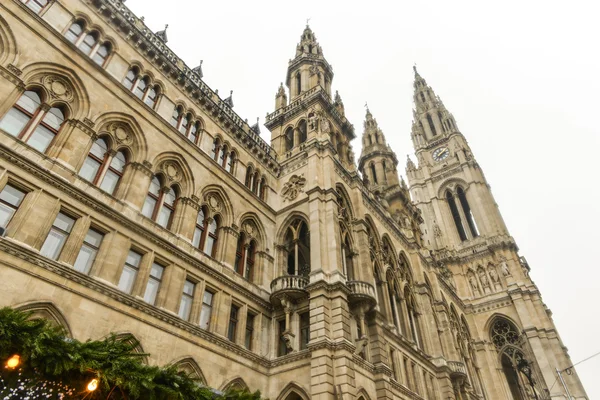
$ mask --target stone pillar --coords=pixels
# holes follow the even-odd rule
[[[117,285],[128,253],[130,249],[130,239],[126,236],[118,232],[114,231],[105,235],[102,243],[93,265],[89,274],[116,286]]]
[[[136,297],[143,298],[149,277],[150,272],[152,264],[154,260],[154,251],[149,252],[144,254],[141,259],[138,271],[131,294]]]
[[[91,222],[91,218],[88,216],[82,216],[76,220],[69,236],[62,250],[58,260],[66,263],[72,266],[76,260],[86,235],[89,230]]]
[[[197,217],[200,207],[198,203],[191,198],[183,197],[178,199],[177,204],[173,218],[171,230],[188,241],[191,242],[193,238]]]
[[[78,172],[88,154],[91,147],[97,136],[93,129],[93,123],[87,119],[83,122],[77,120],[68,120],[59,133],[53,143],[51,148],[48,152],[48,156],[53,158],[70,169]]]
[[[333,400],[335,392],[332,353],[331,349],[327,344],[331,342],[331,306],[326,288],[319,284],[319,288],[309,286],[310,306],[310,337],[309,348],[312,352],[311,365],[311,400]]]
[[[183,287],[186,275],[185,270],[176,264],[171,264],[165,268],[160,289],[156,301],[156,306],[175,314],[179,312],[179,304],[183,290]]]
[[[219,239],[224,241],[220,247],[222,251],[221,257],[216,259],[222,260],[224,264],[225,264],[231,268],[235,271],[237,266],[235,264],[237,248],[237,243],[239,238],[239,234],[235,228],[231,227],[223,227],[225,226],[219,228]]]
[[[141,210],[147,195],[153,173],[151,169],[151,164],[147,162],[139,163],[134,162],[129,164],[125,175],[122,179],[122,197],[126,203],[130,204],[134,209]]]
[[[6,236],[14,239],[25,244],[39,249],[42,245],[53,222],[57,214],[59,206],[59,200],[46,192],[39,190],[27,193],[19,208],[12,218],[7,228]]]

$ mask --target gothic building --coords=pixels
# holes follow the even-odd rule
[[[415,70],[412,138],[417,162],[406,161],[406,183],[398,173],[398,159],[372,113],[367,109],[362,136],[362,152],[356,164],[351,142],[358,134],[346,117],[341,96],[332,90],[334,72],[310,27],[304,29],[265,125],[271,133],[270,145],[261,138],[258,123],[251,126],[233,110],[233,97],[222,98],[203,82],[201,66],[189,67],[167,47],[167,30],[154,33],[119,0],[5,0],[0,7],[0,305],[31,311],[60,325],[67,335],[81,340],[102,338],[111,332],[134,334],[152,365],[174,364],[213,388],[246,387],[274,400],[342,399],[517,400],[564,398],[564,387],[556,383],[556,371],[572,364],[537,287],[528,276],[529,268],[508,231],[482,171],[456,121],[426,81]],[[588,398],[575,372],[564,377],[574,399]]]

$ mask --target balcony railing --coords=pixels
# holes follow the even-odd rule
[[[455,377],[466,377],[467,375],[467,369],[464,363],[463,362],[455,361],[448,361],[447,364],[451,371],[451,375]]]
[[[366,282],[360,281],[348,281],[347,285],[350,290],[349,300],[352,304],[361,302],[365,302],[373,307],[376,303],[375,290],[372,284]]]
[[[271,300],[279,300],[284,296],[292,300],[296,300],[306,296],[307,292],[305,289],[309,282],[309,278],[304,276],[292,275],[286,275],[274,279],[271,283]]]

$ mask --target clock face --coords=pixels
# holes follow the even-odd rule
[[[448,148],[446,147],[442,147],[435,150],[432,155],[434,161],[439,162],[445,159],[449,156],[450,153]]]

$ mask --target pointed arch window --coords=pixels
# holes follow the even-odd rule
[[[479,234],[474,218],[464,191],[461,187],[457,187],[457,195],[461,204],[470,231],[473,238],[479,236]]]
[[[252,166],[248,166],[247,168],[245,182],[245,186],[251,189],[252,185],[253,178],[254,174],[253,175],[253,170]]]
[[[216,256],[216,252],[218,237],[218,230],[220,226],[220,216],[215,216],[209,219],[206,207],[202,207],[199,212],[197,217],[194,234],[192,242],[193,245],[206,254],[212,257]]]
[[[301,94],[302,90],[302,85],[301,77],[300,73],[297,73],[295,77],[296,87],[296,91],[297,95]]]
[[[225,166],[225,170],[228,172],[233,174],[233,168],[235,164],[236,156],[235,152],[232,151],[229,155],[227,159],[227,162]]]
[[[23,93],[17,102],[0,121],[0,128],[12,135],[17,137],[27,143],[35,149],[43,153],[47,150],[51,143],[62,127],[66,118],[66,114],[61,107],[51,107],[46,111],[42,106],[41,97],[39,93],[33,90],[29,90]]]
[[[203,249],[204,241],[204,236],[206,220],[206,214],[205,207],[202,207],[199,211],[197,217],[192,243],[193,245],[201,250]]]
[[[296,220],[289,226],[285,236],[285,247],[287,255],[287,275],[308,276],[310,272],[310,240],[308,227],[304,221],[300,220]]]
[[[242,231],[239,236],[237,241],[236,252],[235,269],[238,274],[242,275],[244,270],[245,244],[245,235]]]
[[[219,153],[219,157],[217,161],[218,163],[221,167],[225,167],[226,165],[227,156],[228,152],[228,147],[225,145],[224,145]]]
[[[107,142],[102,137],[93,143],[89,153],[80,170],[79,175],[108,193],[113,194],[117,188],[127,163],[127,156],[123,151],[119,151],[113,154],[108,150]]]
[[[467,240],[467,236],[464,228],[462,222],[460,214],[453,195],[449,190],[446,193],[446,199],[449,205],[452,216],[458,233],[461,241]]]
[[[142,214],[158,223],[161,226],[166,229],[170,229],[171,227],[176,206],[179,195],[177,188],[174,185],[173,187],[163,186],[158,176],[154,176],[151,181],[147,196],[142,209]]]
[[[247,280],[252,282],[254,279],[254,269],[256,252],[257,244],[255,240],[252,240],[246,245],[246,235],[242,232],[239,236],[236,249],[236,255],[235,268],[237,273],[243,276]]]
[[[212,257],[214,257],[216,253],[217,244],[218,238],[218,231],[220,223],[220,219],[218,215],[208,221],[207,231],[206,242],[204,246],[204,252]]]
[[[219,138],[215,138],[215,139],[213,142],[213,146],[211,150],[211,158],[216,161],[218,161],[220,149],[221,149],[221,142]]]
[[[301,120],[298,127],[299,135],[299,144],[306,142],[307,138],[307,124],[305,120]]]
[[[287,151],[291,150],[294,146],[294,131],[292,127],[288,127],[286,131],[285,132],[285,151]]]
[[[433,137],[437,135],[437,132],[432,118],[431,115],[428,114],[427,116],[427,120]]]
[[[371,173],[374,185],[375,184],[379,183],[378,182],[376,171],[376,169],[374,163],[371,163],[370,166]]]

